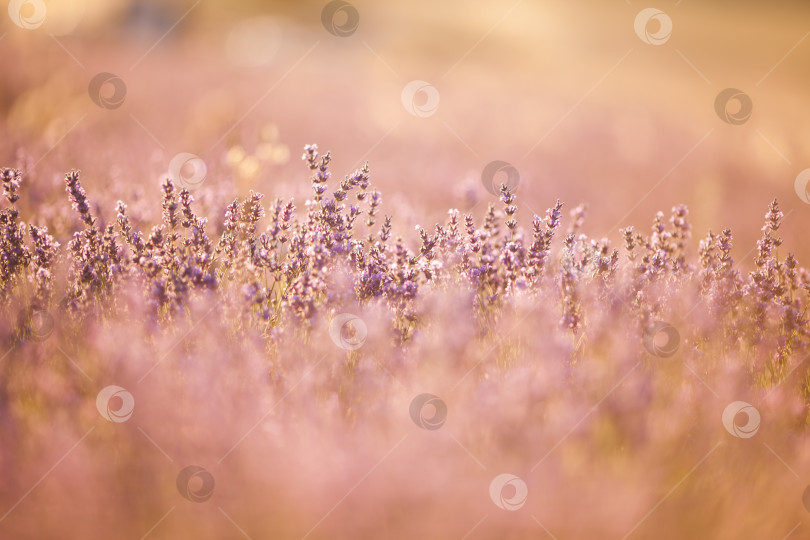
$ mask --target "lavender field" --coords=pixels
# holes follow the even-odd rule
[[[308,538],[797,539],[810,536],[810,274],[806,234],[810,205],[806,66],[810,53],[810,8],[798,2],[763,4],[669,2],[659,8],[594,2],[508,3],[236,2],[12,0],[0,29],[0,54],[7,69],[0,91],[0,289],[0,539]]]

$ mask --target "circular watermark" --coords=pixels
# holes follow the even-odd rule
[[[360,348],[365,342],[368,332],[365,322],[358,316],[348,313],[342,313],[335,316],[330,323],[329,328],[329,333],[332,340],[338,347],[348,351],[352,351]]]
[[[119,386],[111,385],[101,390],[97,396],[96,405],[98,410],[102,417],[111,422],[118,423],[122,423],[128,420],[132,415],[134,411],[135,401],[131,393]]]
[[[29,341],[42,342],[46,340],[53,332],[55,325],[54,317],[47,311],[28,307],[21,310],[18,315],[18,325],[22,331],[23,337]]]
[[[747,122],[751,116],[753,108],[753,103],[750,97],[741,90],[734,88],[727,88],[719,93],[715,100],[715,110],[720,119],[729,124],[734,125],[741,125]],[[731,102],[736,102],[737,108],[730,106]]]
[[[333,0],[324,7],[321,13],[321,20],[324,27],[331,34],[338,37],[347,37],[352,35],[358,28],[360,18],[358,10],[350,3],[340,0]]]
[[[427,82],[420,80],[414,80],[407,84],[404,88],[401,95],[401,100],[404,107],[410,114],[417,117],[424,118],[432,116],[438,109],[440,98],[439,92],[434,86]]]
[[[177,488],[179,492],[183,497],[192,502],[199,503],[205,502],[211,498],[214,492],[215,482],[213,475],[204,468],[197,466],[188,466],[181,470],[177,477],[176,482]]]
[[[652,45],[662,45],[668,41],[672,34],[673,24],[671,18],[664,12],[655,8],[646,8],[639,12],[634,21],[634,28],[637,35],[643,42]]]
[[[113,73],[102,72],[93,77],[90,82],[88,88],[88,93],[92,101],[101,108],[111,110],[119,108],[124,102],[127,91],[126,85],[122,79]]]
[[[796,178],[794,185],[795,190],[799,198],[805,203],[810,204],[810,169],[805,169],[799,173],[799,174]]]
[[[38,28],[44,23],[47,13],[47,9],[43,0],[10,0],[8,7],[8,12],[12,22],[19,27],[24,29],[31,30]]]
[[[489,489],[491,499],[495,505],[504,510],[511,511],[516,511],[523,507],[528,496],[528,488],[525,482],[517,476],[509,473],[505,473],[499,475],[492,480]]]
[[[680,342],[680,335],[677,329],[668,323],[661,321],[653,321],[644,328],[642,336],[642,341],[644,346],[650,354],[662,358],[668,358],[672,356],[677,352]]]
[[[520,181],[520,176],[516,168],[506,161],[495,160],[486,165],[482,172],[481,179],[483,185],[487,191],[496,196],[500,196],[500,185],[505,184],[512,192],[516,189]]]
[[[175,184],[190,191],[198,187],[205,181],[207,173],[207,167],[205,163],[201,158],[194,154],[188,153],[179,153],[172,158],[169,165],[169,176]]]
[[[722,422],[726,430],[735,437],[745,439],[753,437],[758,431],[760,424],[760,412],[752,405],[743,401],[735,401],[728,405],[724,410],[722,416]],[[746,416],[745,423],[738,423],[738,418],[741,414]]]
[[[447,407],[444,401],[437,396],[428,393],[424,393],[415,397],[410,403],[409,412],[412,420],[420,428],[428,430],[438,430],[445,423],[447,416]],[[427,408],[429,413],[432,407],[432,413],[429,417],[425,413]]]

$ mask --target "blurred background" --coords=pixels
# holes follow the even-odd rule
[[[300,212],[311,193],[309,172],[299,158],[308,142],[333,152],[331,187],[367,160],[383,201],[380,212],[394,216],[395,231],[418,241],[412,226],[444,221],[452,206],[481,219],[489,203],[500,205],[491,184],[509,180],[516,185],[522,223],[562,199],[568,209],[587,203],[586,235],[619,241],[619,228],[631,225],[648,234],[655,212],[689,204],[695,239],[728,226],[735,232],[734,258],[749,269],[769,201],[778,197],[786,217],[780,233],[805,267],[810,259],[807,193],[796,189],[796,178],[810,167],[810,2],[661,0],[654,6],[634,0],[426,1],[10,0],[0,15],[0,164],[25,170],[19,203],[21,219],[46,226],[62,243],[80,224],[65,195],[63,172],[79,168],[96,216],[114,221],[117,199],[125,200],[138,230],[160,220],[160,182],[180,154],[200,157],[181,173],[195,178],[194,195],[215,239],[227,202],[252,190],[294,200]],[[75,328],[61,323],[48,343],[23,342],[0,358],[6,384],[0,386],[0,471],[7,472],[0,494],[2,538],[260,538],[462,538],[538,538],[541,526],[564,538],[646,538],[757,538],[807,537],[809,447],[803,433],[807,400],[790,384],[762,397],[750,382],[757,351],[730,357],[709,307],[685,315],[706,328],[709,363],[639,363],[636,330],[609,307],[593,314],[586,357],[559,331],[556,307],[518,303],[493,332],[498,346],[479,339],[466,291],[436,289],[426,296],[424,313],[433,315],[415,342],[401,350],[390,341],[388,308],[373,303],[357,313],[370,325],[363,357],[350,357],[331,343],[324,324],[303,348],[295,332],[280,332],[275,352],[264,338],[236,339],[204,297],[189,307],[188,328],[157,329],[135,299],[127,316]],[[532,497],[523,515],[497,510],[484,488],[500,470],[529,479]],[[757,404],[765,421],[754,444],[733,440],[720,423],[724,404],[743,399]],[[177,472],[187,464],[204,464],[216,477],[216,496],[207,507],[178,499]],[[406,414],[415,393],[439,391],[452,411],[442,432],[422,431]],[[125,425],[100,419],[95,395],[107,384],[123,384],[137,395],[136,417]],[[10,336],[14,321],[0,317],[0,332]],[[677,299],[695,310],[692,296]]]
[[[299,160],[303,145],[312,142],[333,153],[333,178],[340,179],[369,159],[373,181],[385,196],[382,211],[407,226],[443,221],[449,206],[481,216],[494,196],[485,189],[481,172],[495,159],[514,166],[521,217],[543,212],[560,197],[570,209],[580,203],[589,204],[584,233],[618,241],[618,229],[631,224],[647,232],[654,213],[680,203],[690,205],[695,237],[730,226],[736,234],[736,258],[748,266],[768,202],[777,196],[787,216],[782,230],[787,244],[806,263],[810,248],[801,243],[810,210],[793,189],[798,173],[810,167],[810,77],[810,3],[790,2],[662,0],[645,23],[636,21],[645,6],[634,1],[407,1],[328,3],[324,1],[126,0],[13,0],[0,26],[0,51],[5,67],[0,96],[2,165],[22,167],[37,187],[33,210],[41,213],[45,199],[64,197],[61,179],[66,169],[82,169],[83,182],[106,220],[113,219],[116,198],[135,204],[139,219],[150,222],[160,216],[158,184],[176,153],[199,155],[208,171],[194,195],[220,214],[226,201],[255,189],[271,196],[295,197],[299,208],[309,193],[308,172]],[[737,88],[751,99],[750,118],[741,101],[731,99],[724,110],[736,122],[723,121],[715,101],[725,88]],[[110,73],[124,83],[125,95],[113,83],[97,87],[98,99],[90,98],[89,83],[99,73]],[[410,95],[402,94],[411,81],[422,81]]]

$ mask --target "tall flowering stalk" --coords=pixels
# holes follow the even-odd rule
[[[3,293],[3,299],[7,300],[13,288],[26,280],[25,271],[31,259],[31,253],[24,241],[26,236],[25,225],[19,219],[19,213],[15,205],[19,198],[18,192],[21,184],[22,173],[17,169],[3,168],[0,174],[3,186],[4,195],[10,206],[0,211],[0,287]]]
[[[275,199],[265,207],[263,194],[253,192],[226,205],[218,239],[210,237],[207,219],[197,214],[193,195],[166,179],[161,185],[162,221],[147,230],[138,230],[124,201],[116,202],[114,223],[104,223],[82,187],[78,170],[65,174],[65,188],[80,223],[63,252],[47,227],[22,223],[17,208],[23,174],[13,168],[0,171],[6,205],[0,212],[0,285],[5,306],[19,298],[38,309],[52,305],[56,290],[65,289],[68,311],[75,317],[116,311],[121,280],[141,288],[153,319],[167,325],[185,314],[193,299],[210,295],[224,303],[229,327],[236,335],[257,328],[271,345],[292,326],[306,336],[319,320],[359,306],[376,306],[390,313],[389,325],[398,345],[408,345],[426,324],[421,307],[437,292],[452,287],[467,291],[466,301],[481,340],[490,336],[521,302],[530,301],[554,317],[577,351],[599,337],[592,335],[594,322],[606,317],[625,317],[638,332],[672,311],[679,298],[696,298],[723,337],[719,345],[708,325],[685,331],[694,352],[704,356],[757,353],[750,372],[759,385],[770,386],[783,381],[810,342],[807,313],[810,274],[791,253],[780,259],[778,230],[784,217],[776,201],[770,203],[754,260],[755,270],[743,275],[732,258],[733,235],[729,228],[700,240],[695,258],[690,259],[691,226],[686,206],[674,206],[669,217],[657,213],[647,236],[631,226],[621,230],[623,250],[613,249],[608,239],[593,239],[582,233],[587,212],[583,205],[573,209],[564,230],[561,200],[550,207],[543,217],[535,216],[525,231],[517,218],[518,196],[506,185],[500,187],[501,207],[492,204],[479,216],[449,210],[446,222],[416,229],[416,234],[396,234],[393,216],[382,214],[383,197],[371,184],[368,162],[338,182],[332,182],[330,153],[321,156],[316,145],[307,145],[302,157],[311,174],[312,195],[300,212],[293,200]],[[60,257],[67,265],[67,284],[60,287],[57,279]]]

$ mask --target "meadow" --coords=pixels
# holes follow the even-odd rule
[[[810,156],[804,143],[801,69],[808,50],[798,21],[808,8],[786,1],[784,13],[743,5],[725,23],[703,24],[720,6],[671,5],[657,10],[583,2],[584,19],[567,4],[487,6],[460,16],[460,3],[440,7],[351,3],[161,3],[109,0],[74,16],[70,2],[11,2],[0,48],[13,74],[0,89],[0,290],[0,538],[313,538],[787,539],[807,537],[810,504],[810,326],[806,231]],[[738,69],[724,48],[751,28],[762,28],[762,47],[741,49],[751,61]],[[531,74],[513,50],[536,43],[564,43],[558,57],[533,55]],[[747,94],[727,79],[744,80],[757,71]]]

